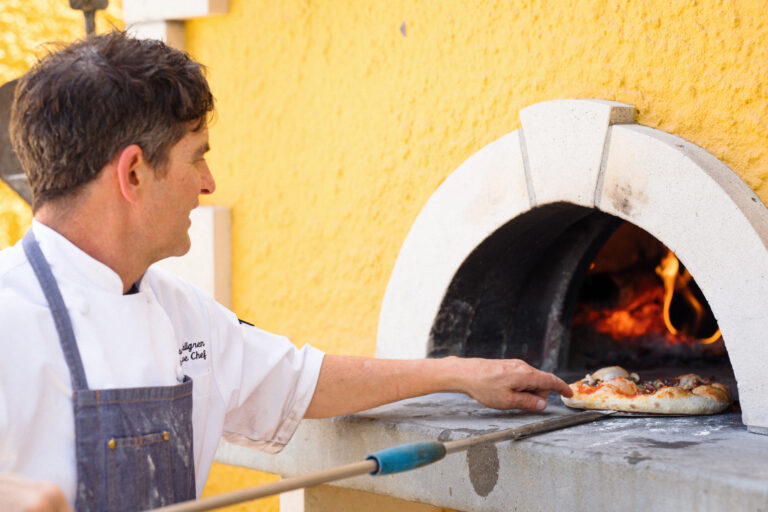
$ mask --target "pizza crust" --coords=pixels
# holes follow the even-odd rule
[[[570,407],[586,409],[611,410],[627,412],[693,415],[715,414],[723,411],[733,402],[728,387],[719,383],[703,384],[693,388],[689,391],[680,386],[667,386],[649,394],[643,393],[638,385],[631,379],[623,377],[615,377],[605,382],[598,380],[596,385],[593,375],[570,385],[575,395],[571,398],[562,397],[563,402]],[[690,378],[698,376],[685,375],[678,378],[683,382]],[[590,392],[582,392],[583,388]]]

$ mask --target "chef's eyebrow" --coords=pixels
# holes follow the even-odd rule
[[[210,151],[210,147],[209,143],[204,144],[206,145],[201,146],[193,152],[193,157],[196,158],[202,157],[203,155],[209,151]]]

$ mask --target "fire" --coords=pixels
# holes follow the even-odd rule
[[[676,335],[680,332],[672,323],[670,312],[672,300],[676,293],[681,297],[694,312],[692,332],[697,332],[706,313],[705,308],[691,290],[690,285],[692,277],[687,268],[680,272],[680,262],[671,250],[666,255],[655,269],[657,274],[662,279],[664,286],[663,319],[667,328],[671,334]],[[713,343],[719,339],[721,334],[718,328],[715,333],[706,338],[698,339],[699,343],[708,344]]]
[[[614,340],[620,340],[654,334],[665,338],[672,344],[678,343],[678,337],[668,330],[663,319],[662,303],[664,296],[664,289],[660,286],[648,288],[636,294],[628,304],[621,308],[608,310],[585,307],[575,319],[577,323],[589,324],[597,332],[610,335]]]
[[[691,274],[680,263],[672,251],[668,251],[655,270],[656,277],[652,274],[648,277],[634,280],[629,298],[620,300],[614,308],[597,308],[581,303],[575,315],[574,324],[588,324],[596,332],[609,335],[616,341],[647,336],[665,339],[669,345],[697,343],[711,344],[721,339],[720,330],[705,338],[697,338],[696,335],[708,310],[690,289],[693,282]],[[673,299],[683,301],[688,311],[692,312],[691,318],[686,318],[686,326],[675,326],[671,312]]]

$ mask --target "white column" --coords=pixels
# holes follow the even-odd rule
[[[231,307],[231,212],[228,207],[214,206],[201,206],[192,211],[190,216],[192,224],[189,233],[192,244],[189,252],[181,257],[173,257],[160,261],[156,265],[185,279],[213,297],[224,306]]]
[[[183,20],[228,13],[228,0],[123,0],[123,16],[128,32],[139,38],[158,39],[180,50],[185,50],[184,26]]]

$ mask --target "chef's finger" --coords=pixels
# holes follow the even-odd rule
[[[534,370],[533,374],[530,377],[528,389],[533,390],[550,390],[556,392],[561,395],[568,397],[572,396],[573,393],[569,386],[563,380],[552,374],[538,370]]]

